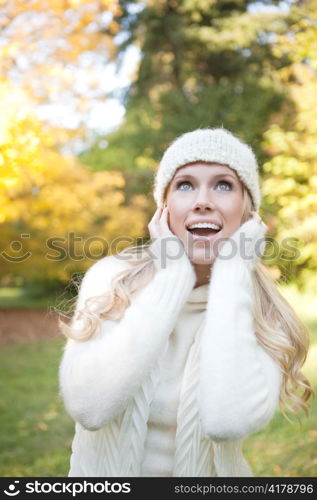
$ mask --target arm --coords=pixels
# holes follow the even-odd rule
[[[208,436],[215,440],[232,440],[242,438],[251,432],[264,426],[274,414],[279,398],[281,375],[279,367],[258,343],[254,332],[253,317],[252,273],[255,261],[246,261],[239,253],[232,258],[226,260],[217,258],[213,267],[209,291],[206,319],[206,328],[202,339],[201,352],[201,372],[200,403],[203,429]],[[252,219],[240,227],[252,238],[253,243],[264,236],[262,227]]]
[[[60,366],[60,389],[66,408],[72,417],[86,428],[92,431],[100,428],[119,414],[127,405],[153,367],[173,328],[179,313],[195,283],[195,272],[178,238],[168,238],[168,251],[164,253],[164,262],[160,257],[162,240],[157,238],[151,246],[156,270],[154,277],[145,287],[133,295],[131,304],[120,321],[103,320],[101,332],[84,342],[68,340]],[[103,268],[97,262],[85,275],[79,294],[79,303],[83,304],[83,299],[96,294],[96,283],[102,282],[109,271],[115,257],[104,258]],[[175,249],[181,254],[178,258],[168,257]]]

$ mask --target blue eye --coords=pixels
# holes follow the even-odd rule
[[[232,186],[230,182],[224,181],[220,181],[216,184],[218,185],[216,186],[223,185],[227,186],[228,189],[219,189],[222,191],[227,191],[232,189]]]
[[[184,190],[187,191],[191,189],[189,188],[193,188],[192,183],[189,181],[180,181],[176,184],[176,188],[181,190],[184,191]],[[232,190],[232,185],[230,182],[226,181],[218,181],[216,185],[216,189],[219,190],[218,187],[219,186],[225,186],[225,188],[220,188],[220,191],[228,191]],[[183,188],[181,187],[186,186],[188,187]]]
[[[177,189],[178,189],[183,185],[185,185],[192,186],[190,182],[188,181],[181,181],[177,183]],[[185,190],[185,191],[189,189],[182,189],[180,190]]]

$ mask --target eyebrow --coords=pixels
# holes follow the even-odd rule
[[[183,178],[189,178],[194,180],[198,177],[196,177],[190,174],[180,174],[175,176],[174,180],[177,180]],[[214,176],[214,180],[215,179],[222,177],[231,177],[235,180],[238,180],[232,174],[228,173],[219,173]]]

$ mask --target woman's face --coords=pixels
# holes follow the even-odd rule
[[[178,168],[167,190],[166,201],[169,211],[169,225],[171,230],[183,243],[187,254],[193,264],[202,265],[212,264],[217,254],[217,240],[227,238],[235,232],[240,226],[244,210],[244,199],[242,185],[235,171],[227,166],[215,163],[196,162]],[[198,228],[191,227],[196,223],[214,224],[213,228],[208,227]]]

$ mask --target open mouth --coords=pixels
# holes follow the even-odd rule
[[[218,226],[218,228],[208,226],[210,227],[187,227],[186,229],[193,235],[194,239],[210,239],[212,238],[221,231],[222,227]]]

